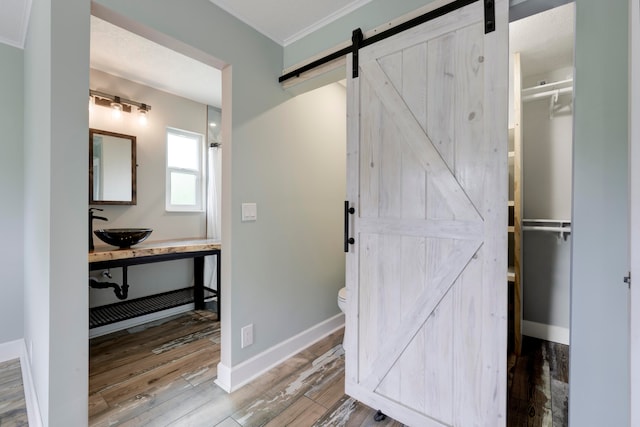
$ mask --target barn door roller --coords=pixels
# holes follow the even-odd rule
[[[495,0],[484,0],[484,7],[485,29],[485,34],[495,31]]]

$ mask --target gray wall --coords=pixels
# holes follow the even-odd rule
[[[24,231],[23,158],[23,51],[0,43],[0,92],[3,96],[3,101],[0,105],[0,127],[2,131],[0,165],[0,199],[2,203],[0,210],[0,234],[6,244],[0,245],[0,291],[3,295],[0,299],[0,343],[16,340],[23,337],[24,300],[24,278],[22,264]]]
[[[342,210],[345,191],[346,169],[346,96],[344,87],[336,83],[292,99],[264,113],[252,122],[251,143],[238,145],[236,135],[233,142],[234,167],[241,167],[244,173],[233,176],[235,207],[244,202],[258,202],[258,222],[237,224],[232,228],[234,249],[241,245],[242,252],[233,252],[234,269],[232,318],[240,322],[238,328],[250,322],[255,324],[254,338],[259,349],[264,350],[338,313],[337,292],[344,284],[344,267]],[[238,347],[240,335],[234,328],[232,337],[234,349]],[[240,218],[240,213],[234,212],[233,218]]]
[[[570,381],[569,419],[571,426],[627,426],[629,421],[628,294],[627,286],[621,280],[628,272],[628,168],[627,164],[628,64],[628,1],[603,2],[598,0],[581,0],[576,2],[575,97],[573,220]]]
[[[205,238],[205,212],[165,212],[166,139],[166,127],[172,127],[202,134],[206,139],[207,125],[207,106],[199,103],[93,69],[90,72],[90,88],[152,105],[147,125],[140,125],[135,112],[131,114],[124,113],[120,119],[114,121],[108,108],[94,105],[89,116],[89,127],[136,136],[137,154],[137,204],[132,206],[122,205],[118,206],[100,205],[104,211],[97,214],[108,218],[109,222],[95,221],[94,228],[125,227],[148,227],[154,230],[148,241],[184,238]],[[128,271],[129,297],[134,298],[191,286],[193,278],[193,262],[189,259],[130,267]],[[119,301],[111,289],[91,289],[89,303],[91,307]],[[114,282],[121,283],[121,268],[111,270]],[[107,246],[94,235],[95,247]],[[100,275],[101,271],[96,271],[91,275]]]
[[[373,0],[353,12],[286,46],[284,50],[284,68],[294,65],[318,53],[334,47],[339,44],[351,40],[352,31],[360,27],[364,32],[386,23],[390,20],[401,16],[429,4],[433,0],[407,0],[399,1]]]
[[[87,281],[86,213],[88,188],[86,179],[88,120],[87,102],[89,50],[89,2],[80,0],[33,1],[25,51],[25,249],[24,253],[25,281],[25,341],[30,354],[35,389],[44,425],[57,426],[81,426],[87,423],[88,322],[87,317]]]
[[[572,95],[566,94],[559,97],[559,105],[565,106],[550,118],[550,98],[542,99],[523,103],[523,219],[544,219],[567,220],[571,218],[573,115],[569,105]],[[569,329],[570,309],[570,283],[571,237],[564,239],[556,233],[535,231],[523,231],[523,319],[542,324],[556,326]],[[523,88],[533,87],[541,80],[549,82],[564,80],[572,77],[573,66],[523,78]]]
[[[571,255],[571,239],[570,235],[566,240],[556,233],[532,231],[525,231],[523,241],[523,320],[569,329],[570,325],[570,277]]]

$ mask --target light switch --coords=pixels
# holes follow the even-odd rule
[[[257,204],[255,203],[242,203],[242,220],[243,222],[252,221],[256,221],[257,219]]]

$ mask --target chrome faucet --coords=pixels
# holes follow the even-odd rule
[[[96,219],[105,221],[109,221],[106,217],[96,216],[92,213],[96,210],[99,211],[103,211],[103,209],[97,208],[89,208],[89,216],[88,227],[89,237],[88,235],[89,241],[89,250],[94,250],[93,235],[93,220]]]

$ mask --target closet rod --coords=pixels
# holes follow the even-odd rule
[[[535,219],[522,219],[523,224],[526,223],[550,223],[565,224],[570,225],[572,221],[568,220],[564,220],[560,219],[561,220],[551,219],[539,219],[533,218]]]
[[[567,87],[565,88],[558,89],[527,95],[522,97],[522,101],[525,102],[534,100],[541,99],[553,96],[556,94],[561,95],[569,93],[572,93],[573,89],[572,87]]]
[[[568,226],[566,227],[542,226],[523,226],[522,229],[526,231],[546,231],[557,232],[570,233],[572,228]]]
[[[571,221],[556,220],[550,219],[522,219],[522,231],[531,231],[554,232],[558,233],[558,237],[562,237],[565,241],[570,233],[571,235]]]

